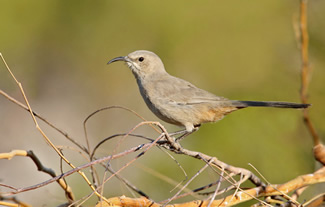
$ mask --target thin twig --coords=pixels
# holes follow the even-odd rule
[[[106,156],[80,166],[72,169],[68,171],[63,174],[57,176],[44,182],[34,185],[28,187],[20,188],[16,188],[16,191],[2,192],[3,195],[8,195],[17,194],[23,192],[25,192],[36,189],[37,188],[45,186],[58,180],[58,179],[66,177],[74,173],[86,168],[90,167],[91,165],[95,165],[106,161],[116,159],[122,157],[126,155],[137,151],[141,149],[145,149],[149,147],[151,144],[152,143],[148,143],[146,144],[137,146],[129,149],[125,151],[114,155]]]
[[[83,123],[83,126],[85,138],[88,150],[88,152],[91,152],[90,147],[89,141],[86,124],[90,119],[91,118],[98,113],[99,113],[106,110],[115,109],[120,109],[125,110],[132,113],[142,120],[145,121],[146,121],[143,117],[136,112],[132,110],[122,106],[106,106],[108,107],[104,107],[93,112],[89,115],[86,118]],[[92,165],[90,169],[93,180],[94,185],[96,186],[98,185],[97,181],[98,182],[94,173],[94,170]],[[92,153],[89,153],[90,159],[91,161],[95,150],[94,149]],[[158,133],[158,130],[152,126],[150,127],[153,127]],[[99,147],[98,144],[95,148]],[[101,142],[99,145],[100,145],[103,143]],[[104,140],[103,142],[105,142]]]
[[[309,39],[307,27],[307,0],[300,0],[300,39],[301,43],[300,46],[301,52],[302,66],[301,73],[301,86],[300,95],[302,103],[307,104],[308,102],[308,90],[311,77],[311,70],[309,60],[309,55],[308,51],[309,43]],[[306,109],[303,109],[303,117],[306,125],[309,131],[312,136],[314,142],[314,146],[320,144],[320,139],[318,134],[312,122],[311,121],[308,111],[307,107]]]
[[[124,140],[134,131],[141,126],[145,125],[149,125],[150,126],[155,125],[159,127],[163,131],[167,133],[167,132],[162,125],[158,122],[157,122],[144,121],[140,123],[133,128],[120,139],[114,148],[112,154],[115,154],[116,151]],[[104,183],[108,181],[111,177],[113,177],[123,169],[129,165],[127,163],[125,166],[121,168],[110,176],[109,178],[105,179],[107,171],[106,169],[103,177],[102,188],[100,189],[104,189]],[[153,142],[152,143],[153,145],[163,137],[163,136],[161,133],[160,136]],[[129,164],[130,164],[138,158],[138,156],[134,158],[132,162],[130,160]],[[110,160],[107,161],[107,167],[109,164]],[[141,153],[144,153],[139,156],[142,156],[146,151],[145,149],[145,151]],[[149,146],[148,149],[149,149],[153,146]],[[102,192],[101,192],[102,194],[104,193]]]
[[[309,54],[308,49],[309,43],[309,39],[307,27],[307,4],[308,0],[300,0],[300,28],[299,26],[300,32],[300,37],[301,45],[300,43],[301,57],[302,62],[301,67],[301,86],[300,95],[302,103],[308,103],[308,90],[311,77],[311,70],[309,60]],[[320,138],[310,118],[308,109],[303,109],[303,119],[306,126],[313,140],[314,146],[314,156],[316,160],[325,165],[325,146],[321,143]]]
[[[246,169],[235,167],[225,163],[221,161],[214,157],[212,157],[203,153],[198,152],[189,150],[182,148],[178,150],[173,150],[175,153],[187,155],[197,159],[204,160],[212,160],[212,162],[211,164],[215,165],[221,168],[238,175],[238,174],[242,174],[249,178],[251,182],[257,186],[265,186],[265,184],[254,174],[250,171]]]
[[[209,166],[209,163],[208,163],[203,167],[194,175],[190,178],[186,184],[184,184],[182,188],[173,196],[166,201],[160,202],[164,204],[162,205],[165,206],[176,198],[190,183],[199,175]]]
[[[323,205],[325,201],[325,193],[322,193],[314,197],[308,201],[304,203],[304,206],[309,207],[315,207]]]
[[[319,170],[312,174],[308,174],[296,177],[296,178],[286,183],[273,186],[251,188],[243,191],[238,192],[235,196],[231,195],[214,201],[212,203],[213,206],[227,207],[237,205],[246,201],[260,197],[282,195],[279,191],[274,190],[275,188],[288,193],[298,188],[308,185],[325,182],[325,167]],[[133,207],[160,207],[163,205],[151,201],[142,197],[137,199],[129,198],[124,196],[120,197],[114,197],[109,199],[111,206],[115,206],[126,207],[124,206]],[[209,203],[209,201],[195,200],[190,202],[168,205],[165,207],[176,207],[195,206],[206,207]],[[270,206],[264,202],[263,201],[263,205]],[[322,195],[320,195],[320,199],[323,199]],[[100,207],[100,203],[96,205]]]
[[[7,159],[9,160],[16,156],[19,156],[28,157],[33,161],[37,168],[37,170],[45,173],[51,176],[51,177],[55,177],[57,176],[55,172],[50,168],[45,167],[38,158],[31,150],[27,151],[23,150],[14,150],[8,153],[1,153],[0,155],[0,159]],[[74,200],[74,195],[71,189],[63,179],[58,179],[57,182],[65,192],[69,200]],[[10,186],[1,184],[1,186],[7,187],[12,189],[16,191],[17,189],[14,188]]]
[[[49,144],[60,157],[63,160],[72,168],[76,168],[60,151],[51,141],[47,136],[43,130],[41,128],[38,123],[31,107],[28,100],[21,83],[18,81],[12,72],[4,58],[0,52],[0,56],[8,71],[19,87],[20,90],[26,104],[29,110],[31,116],[35,125],[36,129],[40,132],[42,136],[45,140],[47,144]],[[90,188],[94,191],[95,191],[95,189],[86,176],[82,171],[77,171],[82,177],[86,182]],[[96,195],[100,197],[102,196],[97,192],[95,192]],[[108,201],[104,198],[101,198],[106,201]]]
[[[61,129],[60,129],[50,122],[48,121],[42,116],[38,113],[34,111],[33,110],[33,115],[42,121],[55,130],[61,134],[78,147],[85,152],[88,153],[88,152],[87,148],[86,148],[78,143],[78,142],[68,135],[69,134]],[[30,112],[29,108],[24,104],[20,102],[14,98],[7,94],[7,93],[0,89],[0,94],[13,103],[24,109],[29,112]]]

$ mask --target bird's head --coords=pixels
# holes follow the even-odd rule
[[[154,53],[149,51],[143,50],[138,50],[131,53],[126,56],[122,56],[111,59],[108,63],[109,64],[118,61],[122,61],[126,62],[129,68],[131,69],[135,76],[142,78],[149,76],[154,74],[154,75],[162,73],[166,73],[163,63],[159,57]]]

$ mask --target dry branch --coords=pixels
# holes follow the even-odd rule
[[[22,85],[15,76],[9,67],[2,54],[0,52],[0,56],[7,70],[10,74],[13,79],[18,86],[26,104],[36,128],[40,133],[48,145],[50,145],[54,150],[60,157],[63,161],[67,163],[70,167],[74,169],[76,168],[61,152],[52,142],[39,125],[37,120],[30,105]],[[86,182],[91,189],[93,190],[96,195],[104,200],[106,199],[100,195],[95,189],[95,188],[90,181],[89,181],[84,172],[83,172],[79,170],[77,171]]]
[[[23,150],[12,150],[11,152],[7,153],[0,153],[0,159],[7,159],[9,160],[16,156],[20,156],[27,157],[31,158],[34,163],[39,171],[49,174],[51,177],[55,177],[57,176],[55,172],[51,169],[44,166],[35,154],[31,150],[27,151]],[[57,182],[65,192],[66,195],[69,200],[74,200],[75,198],[71,188],[67,184],[67,183],[61,178],[57,180]],[[4,186],[2,185],[0,184],[0,186]]]
[[[30,113],[36,127],[46,141],[57,153],[72,169],[60,175],[56,175],[54,171],[42,165],[40,161],[32,151],[14,150],[9,153],[4,153],[0,154],[0,159],[11,159],[15,156],[27,156],[31,158],[39,170],[44,172],[52,176],[52,178],[42,183],[27,187],[21,188],[16,188],[10,185],[0,184],[0,186],[9,189],[8,192],[0,192],[0,199],[6,199],[4,196],[16,194],[36,189],[56,181],[65,191],[70,201],[74,200],[74,196],[71,189],[64,180],[64,178],[76,172],[80,174],[91,188],[92,192],[88,197],[94,194],[104,201],[100,201],[96,206],[124,206],[143,207],[147,206],[156,207],[165,206],[169,207],[198,206],[231,206],[254,199],[264,205],[279,204],[283,206],[300,205],[297,200],[307,187],[314,184],[325,182],[325,166],[314,173],[299,176],[294,179],[283,184],[264,184],[258,176],[246,169],[234,167],[215,158],[200,152],[192,151],[182,148],[178,141],[185,136],[180,136],[179,139],[172,137],[177,134],[169,134],[163,126],[157,122],[148,122],[135,112],[120,106],[111,106],[100,109],[89,115],[84,122],[84,129],[87,146],[86,148],[73,139],[65,132],[59,129],[37,113],[33,111],[28,101],[21,83],[16,79],[0,52],[1,58],[7,69],[18,86],[25,101],[25,104],[18,101],[0,89],[0,94],[10,101],[23,108]],[[165,201],[159,202],[153,201],[143,192],[120,175],[120,172],[127,168],[154,146],[166,149],[175,153],[194,158],[202,161],[207,164],[202,168],[184,184],[179,191]],[[129,111],[135,114],[144,121],[137,125],[127,133],[113,135],[100,142],[91,150],[87,133],[86,124],[89,119],[96,114],[105,110],[114,108],[121,108]],[[307,26],[307,0],[300,0],[299,38],[302,64],[301,65],[301,84],[300,97],[302,103],[308,103],[308,89],[311,78],[311,70],[308,51],[309,40]],[[36,117],[63,135],[89,156],[89,162],[79,167],[75,167],[50,140],[38,124]],[[143,197],[134,199],[123,196],[108,199],[102,196],[104,184],[114,177],[116,177],[140,195],[146,195]],[[303,116],[304,121],[314,142],[314,147],[313,147],[315,159],[325,165],[325,148],[321,143],[320,138],[310,118],[308,109],[303,109]],[[220,176],[217,181],[183,194],[180,193],[204,170],[209,167]],[[98,159],[94,157],[97,149],[105,142],[116,137],[122,137],[118,142],[116,146],[109,156]],[[92,184],[81,170],[90,167],[95,171],[95,164],[101,164],[105,169],[105,173],[102,184],[93,176],[94,184]],[[215,190],[204,194],[205,196],[210,195],[206,200],[197,200],[170,205],[169,202],[201,191],[215,186]],[[129,136],[133,136],[146,139],[149,143],[145,143],[121,152],[117,151],[121,143]],[[154,139],[139,135],[131,134],[134,130],[143,125],[149,125],[160,134]],[[109,165],[111,161],[125,156],[132,153],[138,153],[129,161],[125,163],[118,169],[114,169]],[[309,200],[303,205],[308,207],[320,205],[325,201],[325,194],[323,193]],[[242,189],[240,185],[248,180],[249,180],[256,186],[248,189]],[[216,195],[223,195],[231,190],[234,191],[232,195],[226,196],[220,199],[214,200]],[[226,187],[221,188],[221,182],[228,184]],[[106,177],[106,172],[111,172],[110,176]],[[236,174],[241,177],[235,179]],[[0,205],[7,203],[0,201]],[[292,197],[287,195],[293,192]],[[87,198],[81,200],[84,202]]]
[[[273,185],[269,185],[265,187],[259,187],[253,188],[246,190],[242,190],[238,192],[234,195],[231,195],[222,199],[216,200],[213,201],[211,206],[232,206],[246,201],[251,200],[256,197],[260,197],[280,195],[286,194],[295,190],[303,187],[309,185],[325,182],[325,167],[312,174],[308,174],[300,176],[286,183],[282,184]],[[109,204],[104,203],[100,202],[96,206],[100,207],[101,206],[106,207],[104,206],[133,207],[161,207],[162,204],[157,203],[143,197],[134,199],[123,196],[119,197],[115,197],[108,199]],[[210,200],[195,200],[190,202],[168,205],[165,207],[203,207],[208,206]],[[323,195],[320,196],[321,200]]]
[[[308,50],[309,44],[309,39],[307,27],[307,4],[308,0],[300,0],[300,20],[299,24],[300,34],[300,41],[301,63],[302,61],[301,68],[301,83],[300,96],[302,103],[308,103],[308,91],[309,85],[311,78],[311,69],[309,61],[309,54]],[[314,158],[322,164],[325,165],[325,146],[321,143],[320,138],[311,120],[308,109],[303,109],[303,119],[306,126],[310,133],[314,143]]]

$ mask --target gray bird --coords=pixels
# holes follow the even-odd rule
[[[197,129],[202,123],[215,122],[222,119],[226,115],[236,110],[248,107],[266,107],[289,108],[306,108],[310,106],[309,104],[303,104],[283,102],[240,101],[234,100],[229,100],[223,97],[217,96],[195,86],[189,82],[171,75],[166,72],[164,65],[160,58],[153,52],[142,50],[138,50],[127,55],[114,58],[107,63],[109,64],[118,61],[124,61],[131,70],[135,77],[141,94],[146,104],[153,113],[162,120],[168,123],[185,127],[187,132],[190,133]]]

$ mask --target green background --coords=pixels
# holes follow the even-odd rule
[[[0,50],[18,79],[23,85],[32,107],[36,111],[80,142],[85,145],[82,122],[92,112],[107,105],[121,105],[134,110],[150,121],[158,120],[147,108],[140,95],[133,75],[123,63],[117,63],[107,66],[108,60],[141,49],[153,51],[161,57],[168,73],[187,80],[204,89],[221,96],[238,100],[284,101],[299,102],[300,76],[301,63],[298,36],[299,0],[205,1],[184,0],[174,1],[115,1],[111,0],[103,1],[33,1],[21,0],[17,1],[2,1],[0,11]],[[205,124],[194,134],[182,141],[184,147],[213,156],[229,164],[250,169],[248,162],[253,165],[272,183],[283,183],[299,175],[313,172],[318,166],[312,156],[312,141],[302,121],[302,112],[298,110],[252,108],[233,113],[217,124]],[[0,96],[0,130],[1,152],[7,152],[13,149],[32,149],[45,165],[60,173],[58,156],[45,143],[28,114],[4,98]],[[308,4],[308,26],[310,38],[310,57],[312,76],[309,91],[309,100],[313,105],[310,110],[312,120],[321,136],[324,135],[325,109],[324,104],[325,98],[325,1],[313,0]],[[169,192],[175,187],[159,177],[159,173],[173,179],[176,184],[184,180],[184,175],[175,162],[164,152],[155,148],[126,170],[122,174],[151,197],[158,201],[172,196],[176,191]],[[121,110],[105,111],[92,119],[87,126],[92,147],[103,138],[113,134],[126,132],[141,121],[133,115]],[[0,159],[0,181],[20,188],[47,180],[48,176],[36,171],[35,166],[26,158],[15,158],[10,161]],[[44,188],[17,196],[22,200],[35,205],[46,203],[51,206],[64,202],[64,194],[55,183]],[[22,102],[18,88],[2,64],[0,68],[0,88]],[[134,196],[125,186],[115,179],[106,184],[105,197],[125,195]],[[190,178],[205,164],[186,157],[173,155],[184,168]],[[92,192],[77,174],[67,178],[78,198]],[[193,189],[216,180],[216,174],[209,170],[196,179],[189,187]],[[72,145],[63,137],[45,125],[40,125],[56,145]],[[74,150],[64,150],[66,156],[77,165],[87,162]],[[99,151],[97,157],[112,154],[116,141],[106,143]],[[117,150],[124,150],[144,141],[128,137]],[[143,127],[136,133],[155,135],[149,127]],[[127,159],[121,159],[113,162],[115,169],[124,165]],[[162,122],[170,132],[180,129]],[[309,192],[321,191],[319,186]],[[155,171],[150,173],[144,166]],[[87,205],[92,204],[97,200],[93,199]],[[65,165],[64,171],[71,169]]]

